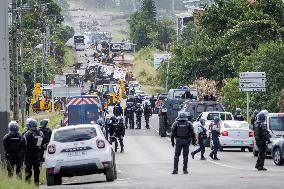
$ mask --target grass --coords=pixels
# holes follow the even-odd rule
[[[128,38],[128,34],[127,31],[123,30],[114,30],[112,34],[113,40],[114,41],[122,41],[122,39],[127,39]]]
[[[160,93],[164,93],[165,92],[165,88],[158,86],[144,85],[143,84],[141,88],[142,90],[143,91],[150,95],[156,95]]]
[[[148,85],[157,86],[156,77],[157,79],[157,72],[154,68],[153,64],[154,58],[154,54],[160,51],[154,48],[147,47],[142,49],[135,55],[133,62],[132,60],[133,66],[133,70],[132,70],[138,79],[139,82],[143,85]]]
[[[65,47],[64,50],[65,53],[64,54],[63,61],[65,66],[71,66],[75,63],[75,59],[74,54],[72,47]]]
[[[7,172],[2,170],[0,170],[0,189],[36,189],[37,187],[32,184],[29,184],[25,182],[22,180],[20,180],[15,177],[10,178],[7,176]]]

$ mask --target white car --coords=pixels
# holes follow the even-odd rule
[[[67,177],[80,176],[92,174],[106,174],[106,181],[114,181],[117,177],[115,159],[115,154],[112,147],[109,143],[105,138],[99,126],[94,124],[87,124],[81,125],[68,126],[57,129],[53,131],[50,142],[48,145],[45,155],[46,178],[48,186],[57,185],[62,185],[62,177]]]
[[[214,119],[215,117],[219,117],[220,119],[224,121],[225,120],[233,120],[234,118],[231,112],[222,112],[214,111],[210,111],[208,112],[203,112],[199,115],[197,119],[193,124],[195,132],[197,131],[198,123],[201,118],[205,119],[205,127],[207,130],[207,136],[209,136],[205,144],[207,147],[210,145],[210,127],[214,126],[213,125]]]
[[[251,153],[253,150],[253,141],[254,133],[249,127],[249,126],[248,122],[244,121],[221,121],[220,130],[221,134],[219,138],[220,142],[220,150],[223,150],[223,148],[241,148],[242,151],[245,151],[246,147]]]

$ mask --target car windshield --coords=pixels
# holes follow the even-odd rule
[[[281,117],[271,117],[269,121],[269,126],[271,130],[278,131],[284,131],[284,118],[283,116]]]
[[[209,113],[207,117],[207,120],[214,120],[215,117],[219,117],[219,113]]]
[[[244,129],[248,129],[249,127],[248,123],[244,122],[225,122],[224,124],[224,128],[229,128]]]
[[[92,127],[87,127],[85,128],[78,128],[63,130],[55,132],[54,137],[54,141],[61,142],[61,143],[70,142],[80,141],[85,140],[89,140],[97,136],[96,129]]]

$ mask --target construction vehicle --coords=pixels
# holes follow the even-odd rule
[[[106,109],[109,105],[112,106],[116,104],[121,102],[121,101],[127,97],[126,95],[126,91],[125,87],[124,82],[123,80],[119,80],[119,84],[103,84],[102,89],[104,94],[104,98],[108,99],[104,102],[104,106]]]
[[[34,88],[33,95],[31,101],[32,108],[34,112],[43,111],[47,110],[50,111],[52,110],[52,101],[50,97],[48,98],[44,96],[43,90],[40,83],[36,83],[35,87]],[[49,91],[45,91],[46,93],[46,95],[50,94],[46,92],[48,92]]]
[[[67,101],[64,115],[64,119],[62,123],[62,126],[74,125],[81,124],[89,124],[94,121],[95,122],[99,119],[104,119],[104,114],[103,110],[99,96],[93,95],[78,95],[80,96],[69,97]]]
[[[85,41],[84,43],[85,37],[83,36],[74,36],[74,42],[75,50],[78,51],[84,51],[85,49]]]

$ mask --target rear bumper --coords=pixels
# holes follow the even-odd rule
[[[91,174],[103,173],[106,169],[110,168],[113,166],[113,162],[111,161],[106,162],[102,162],[98,159],[91,159],[89,160],[82,160],[63,162],[64,161],[54,163],[48,162],[46,162],[45,166],[48,170],[48,168],[53,168],[53,174],[59,174],[64,177],[81,176]]]
[[[253,140],[251,139],[227,139],[220,137],[220,145],[223,147],[234,147],[232,148],[236,147],[234,148],[241,147],[253,147]]]

